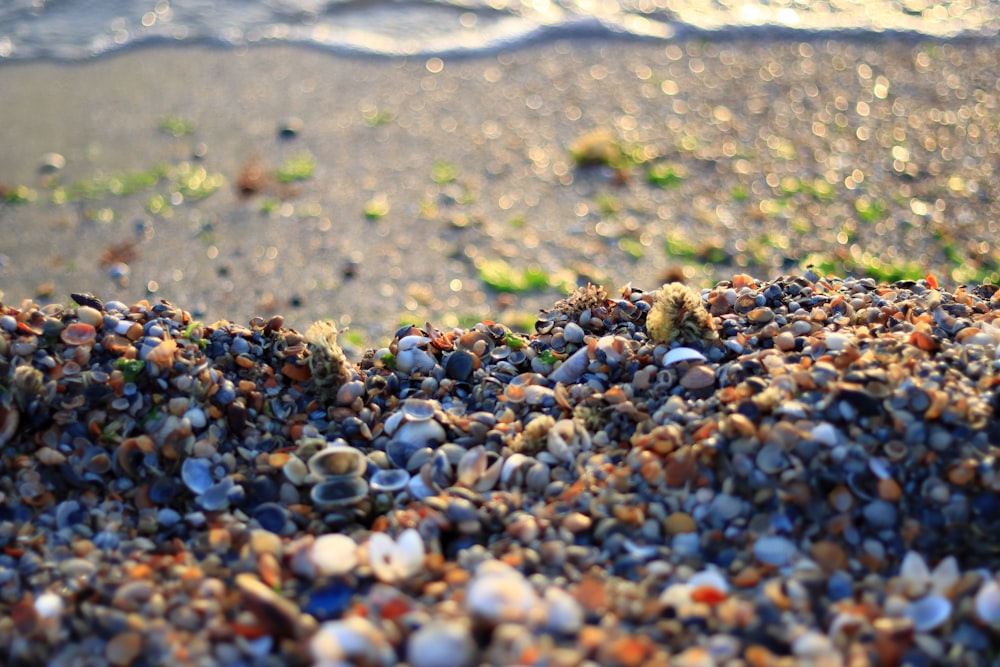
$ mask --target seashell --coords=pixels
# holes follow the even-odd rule
[[[145,435],[125,439],[115,450],[113,464],[117,472],[128,476],[134,480],[138,477],[146,459],[146,455],[154,452],[154,443],[150,437]]]
[[[702,361],[706,361],[706,357],[699,351],[693,348],[687,347],[678,347],[670,350],[663,356],[662,366],[671,366],[683,362]]]
[[[711,588],[725,595],[729,590],[729,584],[725,576],[717,570],[713,569],[709,569],[698,572],[691,576],[687,583],[694,594],[694,590],[703,587]]]
[[[299,486],[305,483],[306,478],[309,472],[307,464],[301,460],[298,456],[290,455],[282,467],[283,474],[287,480],[295,486]]]
[[[180,490],[178,485],[173,477],[160,476],[149,485],[148,492],[149,499],[154,503],[158,505],[166,505],[170,503]]]
[[[562,589],[551,585],[544,593],[545,620],[546,628],[553,632],[568,636],[574,636],[580,631],[585,619],[584,609],[574,596]]]
[[[460,460],[457,467],[456,484],[468,488],[473,488],[480,479],[485,471],[487,466],[487,461],[486,450],[481,444],[472,448],[465,453]]]
[[[769,443],[764,445],[759,449],[755,459],[756,466],[764,473],[770,475],[775,475],[788,468],[790,463],[788,455],[783,448],[775,444]]]
[[[425,483],[432,487],[442,488],[446,488],[451,485],[452,477],[452,467],[445,453],[440,449],[434,451],[432,458],[421,469],[421,473],[424,478]]]
[[[373,474],[369,482],[371,490],[375,492],[396,493],[406,488],[411,476],[406,470],[396,469],[380,469]]]
[[[81,510],[79,502],[75,500],[67,500],[60,503],[56,509],[56,526],[61,530],[82,522],[86,516],[86,512]]]
[[[557,383],[572,384],[577,382],[586,371],[589,365],[589,347],[581,347],[561,363],[558,368],[551,372],[548,376],[551,381]]]
[[[900,578],[904,588],[904,593],[911,597],[918,597],[924,595],[931,586],[931,573],[923,557],[917,553],[909,550],[904,557],[900,566]]]
[[[485,470],[474,485],[473,490],[477,492],[482,493],[493,489],[500,479],[505,461],[500,455],[495,452],[487,452],[486,456],[487,460],[487,466]]]
[[[551,481],[552,477],[550,468],[545,462],[537,461],[528,468],[525,474],[525,487],[531,492],[542,494]]]
[[[80,465],[85,472],[102,475],[108,472],[111,468],[111,460],[106,451],[99,447],[88,447],[85,451]]]
[[[753,546],[753,554],[762,563],[778,567],[786,565],[794,558],[798,551],[794,543],[786,538],[778,536],[764,536],[757,539]]]
[[[345,383],[338,388],[336,395],[336,401],[338,405],[348,406],[352,404],[354,400],[365,395],[366,389],[364,382],[360,381],[353,381]]]
[[[397,352],[410,350],[419,348],[421,346],[431,342],[429,337],[418,335],[408,335],[399,339],[397,343]]]
[[[551,399],[554,400],[555,395],[553,390],[545,386],[532,384],[523,387],[523,399],[528,405],[537,406],[544,404]]]
[[[372,534],[368,543],[369,563],[377,579],[390,584],[406,580],[417,574],[423,568],[425,557],[425,549],[423,539],[416,529],[410,528],[403,531],[395,541],[386,533],[377,532]]]
[[[322,509],[347,506],[355,504],[367,496],[369,491],[368,483],[360,477],[344,476],[324,480],[314,486],[310,493],[310,497],[317,507]]]
[[[181,478],[184,483],[194,494],[199,495],[205,492],[214,482],[211,470],[211,463],[210,459],[188,457],[183,463],[181,469]]]
[[[982,585],[975,598],[975,611],[980,620],[994,627],[1000,626],[1000,584],[994,579],[990,579]]]
[[[446,433],[442,425],[436,421],[412,421],[402,425],[393,436],[394,441],[416,447],[432,447],[441,444],[446,438]]]
[[[436,401],[412,398],[403,401],[401,410],[406,419],[410,421],[426,421],[432,419],[439,406]]]
[[[918,632],[927,632],[933,630],[943,624],[950,618],[952,611],[952,602],[943,596],[932,594],[910,603],[904,611],[904,615],[913,621],[914,629]]]
[[[396,357],[396,369],[400,372],[409,375],[420,373],[425,374],[430,373],[436,366],[436,360],[426,352],[420,349],[413,349],[400,352]]]
[[[469,629],[462,623],[453,621],[433,620],[422,626],[407,639],[406,649],[407,663],[412,667],[473,667],[476,663],[477,648]]]
[[[475,369],[479,368],[481,363],[478,357],[471,352],[459,349],[453,352],[446,357],[443,365],[446,377],[458,381],[465,381],[469,379]]]
[[[423,447],[418,449],[411,454],[406,462],[405,469],[412,474],[418,471],[434,457],[435,450],[428,447]]]
[[[41,465],[48,466],[59,466],[67,461],[66,455],[56,449],[46,446],[38,449],[35,453],[35,458]]]
[[[487,627],[492,627],[501,623],[525,624],[542,602],[528,580],[516,570],[500,561],[489,560],[480,564],[476,570],[475,575],[467,590],[465,604],[474,621]]]
[[[437,494],[437,491],[428,486],[423,480],[420,475],[415,475],[410,478],[406,488],[409,495],[418,500],[422,500],[429,497]]]
[[[591,445],[589,433],[575,421],[570,419],[557,420],[548,432],[547,437],[547,450],[558,460],[568,463],[572,462],[580,451],[589,450]]]
[[[94,344],[97,336],[97,332],[94,326],[90,324],[81,322],[76,322],[65,327],[60,334],[60,338],[62,342],[69,346],[85,346]]]
[[[267,502],[259,505],[254,509],[252,516],[263,529],[275,534],[282,534],[290,515],[289,511],[279,504],[272,502]]]
[[[17,408],[12,405],[6,406],[0,405],[0,446],[4,445],[13,437],[17,430],[19,424],[20,414]]]
[[[500,481],[503,486],[508,487],[511,483],[513,478],[519,467],[529,462],[533,462],[534,460],[523,454],[515,452],[508,457],[503,463],[500,477]]]
[[[318,536],[313,543],[310,553],[310,558],[319,574],[327,576],[340,576],[350,573],[356,566],[358,562],[357,550],[359,545],[350,537],[342,534],[332,533]]]
[[[226,476],[219,482],[207,488],[198,498],[199,505],[206,511],[218,511],[226,509],[229,503],[229,494],[236,484],[231,477]]]
[[[959,568],[957,559],[953,556],[948,556],[938,563],[931,574],[932,592],[939,595],[949,595],[954,587],[957,585],[961,577],[961,573]]]
[[[492,337],[485,332],[477,329],[473,329],[460,336],[457,341],[457,348],[468,351],[480,358],[484,358],[493,351],[495,344]]]
[[[383,645],[385,641],[381,631],[366,619],[358,616],[353,616],[340,620],[323,623],[312,637],[309,644],[310,652],[316,664],[329,665],[359,664],[364,665],[378,665],[383,663]]]
[[[308,469],[314,475],[321,478],[347,476],[359,476],[363,474],[367,466],[367,461],[361,451],[350,446],[344,445],[330,445],[311,456],[308,461]]]

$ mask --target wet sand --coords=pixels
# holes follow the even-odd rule
[[[471,59],[354,59],[295,48],[232,50],[156,48],[78,64],[17,64],[0,67],[0,90],[15,91],[2,110],[0,181],[9,191],[23,185],[34,202],[0,207],[3,302],[64,301],[77,290],[128,303],[144,298],[182,303],[201,319],[243,321],[280,312],[299,331],[320,317],[334,319],[357,345],[382,346],[401,323],[453,326],[490,318],[530,325],[532,315],[572,285],[592,281],[615,291],[627,282],[651,290],[672,274],[701,289],[741,271],[763,278],[801,272],[808,263],[834,272],[915,278],[932,271],[945,286],[996,275],[998,252],[992,243],[999,214],[993,175],[1000,147],[997,124],[998,88],[992,44],[773,41],[663,44],[596,42],[555,43]],[[176,173],[134,194],[51,203],[56,187],[146,171],[158,164],[200,167],[225,181],[219,191],[197,202],[181,194]],[[627,154],[625,168],[577,168],[568,150],[575,140],[593,129],[607,129]],[[507,297],[486,284],[497,268],[513,284],[531,267],[551,287]],[[284,161],[306,154],[317,164],[312,178],[286,186],[267,180]],[[240,197],[240,174],[259,166],[258,194]],[[44,154],[64,155],[67,165],[53,177],[39,173]],[[159,128],[170,117],[185,120],[194,131],[177,138]],[[290,117],[302,121],[295,138],[281,139],[278,130]]]

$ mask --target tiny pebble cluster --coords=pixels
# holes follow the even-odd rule
[[[7,665],[275,665],[469,667],[486,664],[555,666],[994,665],[1000,642],[1000,290],[987,284],[943,290],[933,278],[888,284],[807,274],[764,281],[743,274],[701,291],[677,284],[646,292],[629,286],[614,295],[590,285],[540,312],[530,335],[487,320],[465,330],[406,325],[384,346],[348,364],[331,324],[317,323],[304,334],[283,327],[282,317],[205,325],[169,302],[105,303],[91,294],[75,294],[70,306],[3,305],[0,313],[0,661]]]

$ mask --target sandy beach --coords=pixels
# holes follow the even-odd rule
[[[19,187],[34,201],[0,206],[3,301],[66,301],[70,292],[87,290],[107,299],[184,302],[200,319],[243,321],[280,312],[299,330],[321,317],[351,328],[354,344],[381,345],[402,322],[451,326],[491,317],[523,322],[571,286],[591,281],[615,291],[628,282],[652,290],[669,274],[704,288],[737,271],[765,277],[802,271],[809,262],[824,270],[890,279],[934,273],[943,284],[979,282],[997,271],[995,169],[998,148],[997,81],[991,44],[779,40],[661,45],[587,41],[541,45],[481,58],[384,60],[347,58],[301,49],[143,49],[81,64],[12,64],[0,68],[0,88],[11,92],[2,111],[0,182],[9,194]],[[619,153],[618,167],[577,168],[569,148],[593,131]],[[114,194],[110,182],[148,173],[159,164],[169,171],[127,195]],[[315,165],[309,178],[282,185],[276,171],[303,156]],[[187,178],[201,168],[215,193],[193,202]],[[55,174],[39,172],[47,153],[63,155],[65,166]],[[237,191],[249,168],[256,193],[243,198]],[[521,290],[514,305],[495,288]],[[291,121],[295,137],[282,139],[279,130]]]

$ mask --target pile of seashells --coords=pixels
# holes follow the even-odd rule
[[[744,275],[702,291],[672,284],[652,293],[626,286],[617,297],[588,285],[540,314],[530,335],[487,320],[467,329],[405,326],[386,345],[349,364],[331,323],[316,323],[302,335],[275,319],[205,325],[170,303],[126,305],[79,293],[72,306],[3,305],[0,323],[0,646],[11,664],[77,664],[96,655],[113,665],[191,663],[369,665],[592,664],[974,664],[1000,642],[1000,455],[1000,292],[989,284],[942,291],[932,279],[887,285],[807,274],[762,283]]]

